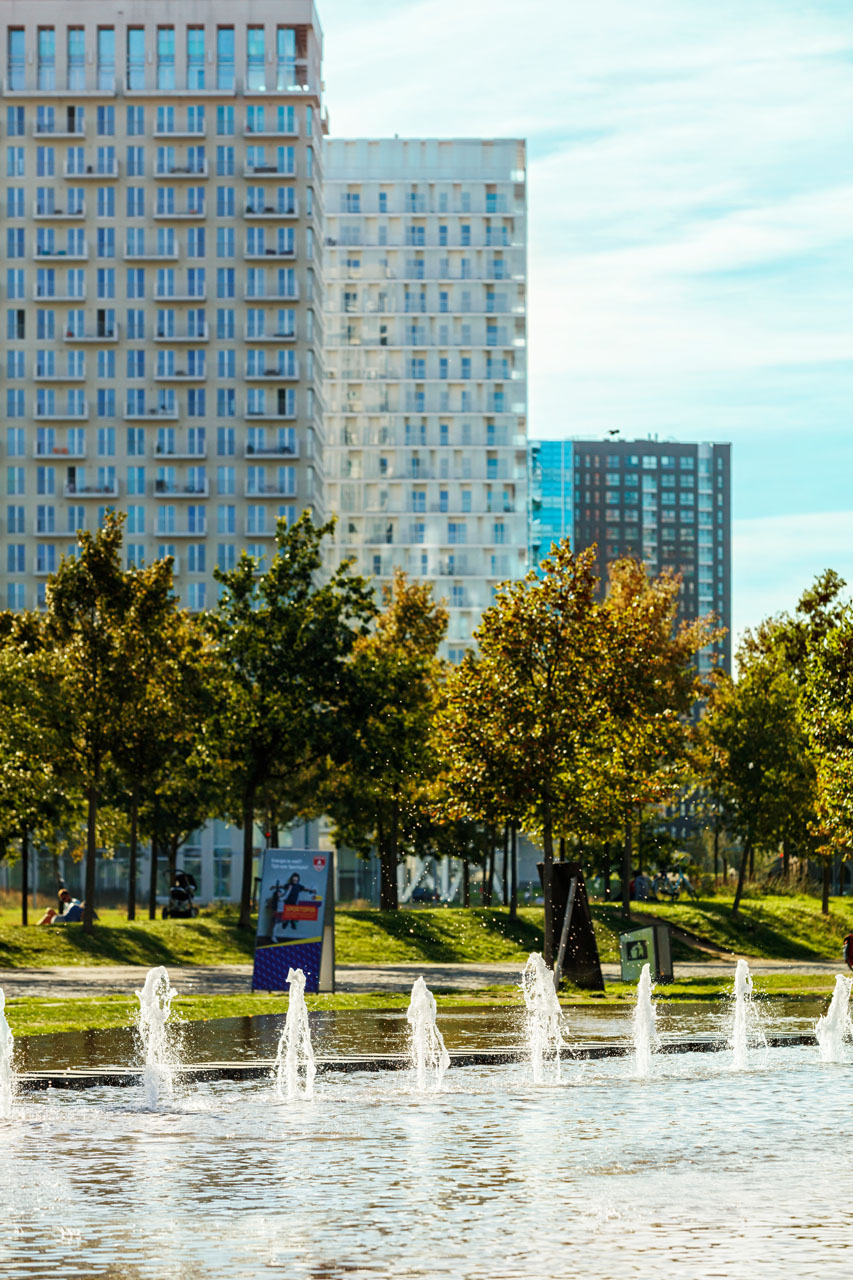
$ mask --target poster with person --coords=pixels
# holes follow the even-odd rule
[[[318,991],[323,967],[323,950],[327,905],[330,893],[331,854],[322,850],[268,849],[264,851],[258,902],[258,919],[252,990],[282,991],[288,989],[287,976],[289,968],[302,969],[306,976],[306,991]]]

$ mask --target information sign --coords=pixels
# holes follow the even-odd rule
[[[296,849],[268,849],[264,851],[258,903],[258,920],[252,990],[282,991],[288,989],[287,975],[289,968],[301,968],[306,976],[306,991],[333,990],[334,963],[333,856],[329,851]]]

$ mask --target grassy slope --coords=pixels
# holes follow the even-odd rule
[[[130,925],[119,911],[104,911],[94,936],[87,937],[78,926],[21,929],[12,910],[0,910],[0,968],[85,964],[179,965],[245,963],[252,960],[253,937],[237,928],[234,913],[221,912],[190,921],[141,920]],[[469,910],[338,911],[336,949],[339,964],[516,962],[542,947],[542,908],[523,908],[513,923],[505,910],[476,908]],[[644,911],[687,931],[723,951],[770,958],[838,959],[842,938],[853,926],[853,899],[833,899],[829,916],[821,916],[819,899],[798,895],[747,897],[738,922],[732,921],[729,898],[715,896],[699,903],[643,904]],[[617,905],[593,905],[601,960],[617,961],[622,918]],[[675,942],[675,959],[704,958],[683,942]]]

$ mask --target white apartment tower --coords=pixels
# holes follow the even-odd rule
[[[180,599],[193,610],[215,602],[214,566],[231,567],[243,547],[260,556],[269,552],[278,516],[292,517],[305,506],[324,513],[322,450],[322,169],[321,34],[312,0],[247,0],[238,6],[219,0],[79,0],[4,0],[2,28],[3,229],[2,404],[5,501],[0,603],[18,610],[42,603],[46,579],[82,528],[95,529],[109,506],[127,512],[126,549],[129,564],[173,554]]]
[[[398,566],[413,578],[431,580],[450,608],[447,655],[460,657],[497,582],[522,575],[526,568],[526,230],[525,144],[516,140],[328,139],[325,152],[326,396],[327,509],[338,514],[338,550],[356,557],[358,568],[385,584]]]

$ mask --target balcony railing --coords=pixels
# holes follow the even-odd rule
[[[85,163],[81,166],[75,163],[70,164],[66,162],[63,170],[65,178],[83,180],[114,180],[118,178],[120,167],[118,161],[114,160],[112,164]]]
[[[66,405],[65,409],[55,406],[48,410],[45,406],[36,405],[35,418],[40,421],[70,421],[87,420],[89,416],[89,406],[88,401],[84,401],[76,406],[70,406]]]
[[[207,178],[209,173],[207,161],[201,164],[194,163],[166,165],[157,168],[154,175],[156,179],[167,180],[173,180]]]
[[[38,459],[49,459],[59,461],[84,459],[86,455],[86,447],[74,448],[57,446],[49,447],[43,444],[36,443],[33,450],[33,458]]]
[[[63,485],[63,496],[79,498],[117,498],[119,493],[118,482],[114,481],[110,483],[104,482],[94,482],[90,483],[68,480]]]
[[[163,303],[189,303],[206,301],[207,295],[206,287],[194,292],[172,292],[159,290],[155,291],[154,300]]]
[[[172,483],[162,480],[155,480],[154,493],[156,497],[167,499],[184,499],[205,498],[209,497],[209,486],[207,480],[202,484],[182,483]]]
[[[34,220],[57,220],[80,219],[86,217],[86,206],[84,201],[82,204],[72,203],[60,208],[50,207],[36,200],[32,207]]]
[[[84,137],[86,133],[85,120],[70,122],[66,121],[64,128],[62,122],[57,123],[36,120],[32,129],[32,135],[37,138],[48,137],[63,139]]]
[[[204,460],[207,456],[207,448],[197,449],[195,451],[183,450],[176,448],[165,448],[159,444],[155,447],[154,454],[158,459],[191,460]]]
[[[86,375],[85,371],[65,372],[41,369],[36,365],[33,369],[33,380],[38,381],[63,382],[81,382],[86,380]]]
[[[282,381],[299,379],[299,368],[297,360],[292,362],[293,363],[261,368],[245,366],[244,379],[248,381],[257,380],[275,380]]]
[[[244,337],[245,341],[253,343],[262,343],[285,342],[294,341],[297,335],[295,325],[293,328],[267,333],[258,334],[253,332],[250,334],[248,324],[244,328]]]
[[[290,443],[274,443],[259,445],[246,444],[244,448],[244,457],[248,459],[295,459],[299,457],[298,443],[295,439]]]
[[[294,284],[290,290],[279,292],[273,292],[269,291],[264,293],[252,292],[245,290],[243,296],[245,301],[252,303],[299,301],[299,291],[298,284]]]
[[[170,332],[159,329],[155,332],[154,341],[161,343],[185,343],[208,342],[210,336],[209,327],[205,325],[203,329],[192,332],[185,330]]]
[[[174,407],[160,406],[155,406],[138,409],[125,406],[124,420],[178,420],[178,408],[176,404]]]
[[[119,339],[120,333],[120,326],[116,324],[110,327],[98,327],[95,331],[89,330],[79,330],[73,327],[65,328],[64,337],[66,342],[116,343]]]
[[[253,483],[247,480],[244,487],[244,493],[246,498],[284,498],[296,496],[295,477],[290,483],[286,482]]]
[[[206,369],[191,371],[184,369],[179,369],[169,372],[162,372],[158,370],[155,374],[155,381],[180,382],[203,382],[207,380],[207,373]]]
[[[32,297],[34,301],[49,300],[55,302],[61,302],[74,303],[86,301],[86,294],[85,289],[81,292],[69,293],[58,287],[37,286],[33,290]]]
[[[295,419],[296,415],[295,405],[288,409],[283,409],[277,405],[271,409],[251,408],[247,407],[245,411],[245,418],[249,420],[291,420]]]
[[[163,210],[155,207],[154,216],[155,220],[200,220],[206,218],[206,203],[189,205],[181,209]]]
[[[253,165],[248,162],[244,164],[243,173],[244,178],[274,179],[283,178],[296,178],[296,166],[280,166],[274,162],[267,162]]]
[[[159,538],[194,538],[206,536],[208,530],[206,521],[196,519],[192,527],[169,528],[161,527],[159,523],[155,531],[155,536]]]
[[[54,247],[36,246],[33,252],[33,261],[86,261],[89,257],[89,245],[85,240],[80,246],[62,248]]]
[[[296,255],[296,248],[294,244],[289,246],[269,247],[257,251],[246,248],[243,255],[245,260],[254,262],[287,259],[294,259]]]
[[[286,205],[248,203],[244,206],[243,215],[246,220],[261,219],[277,219],[294,218],[298,216],[299,204],[296,199]]]
[[[131,250],[126,248],[123,253],[123,258],[128,261],[152,261],[177,260],[181,254],[180,245],[176,243],[172,249],[166,250]]]

